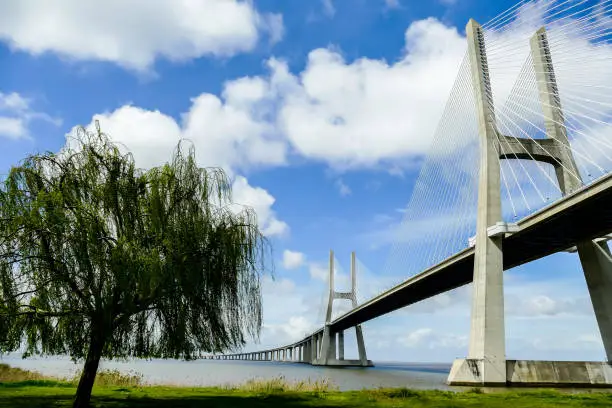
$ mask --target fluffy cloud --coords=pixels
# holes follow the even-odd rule
[[[198,1],[180,0],[158,0],[154,2],[143,0],[126,2],[119,0],[94,1],[66,0],[50,3],[31,0],[11,0],[0,3],[0,39],[7,41],[13,48],[35,54],[40,54],[48,51],[79,60],[95,60],[110,61],[129,68],[141,71],[147,70],[159,56],[175,62],[200,57],[205,55],[228,56],[253,49],[263,32],[268,32],[272,41],[279,41],[283,29],[281,15],[259,14],[251,2],[234,0],[202,0]]]
[[[320,304],[314,305],[312,296],[319,300],[322,287],[318,283],[297,286],[293,280],[284,278],[275,280],[266,275],[263,279],[262,284],[264,319],[260,344],[251,344],[247,346],[247,350],[256,350],[261,348],[278,346],[296,341],[300,339],[317,328],[321,320]]]
[[[183,115],[181,124],[173,118],[158,111],[150,111],[138,107],[127,105],[107,113],[94,115],[92,122],[87,127],[93,127],[93,121],[98,120],[103,131],[115,141],[132,153],[138,166],[146,168],[163,164],[168,160],[170,151],[175,148],[179,140],[186,138],[196,146],[196,158],[202,167],[222,167],[234,177],[233,186],[233,200],[236,204],[231,207],[239,211],[245,205],[254,208],[261,231],[268,236],[276,236],[286,234],[289,228],[285,222],[278,219],[272,207],[276,199],[263,188],[251,186],[246,178],[236,174],[238,170],[260,165],[281,164],[285,161],[285,148],[282,142],[267,138],[267,126],[244,112],[250,105],[250,100],[258,97],[256,82],[244,81],[236,82],[225,90],[225,102],[213,95],[203,94],[193,99],[191,109]]]
[[[311,263],[309,267],[309,271],[311,278],[320,280],[326,282],[328,281],[329,277],[329,266],[318,263]]]
[[[318,49],[310,52],[305,70],[298,75],[291,75],[283,63],[274,60],[270,64],[273,72],[271,83],[282,88],[280,93],[283,101],[278,113],[278,124],[299,154],[342,168],[375,166],[381,162],[423,154],[427,147],[443,108],[465,50],[465,42],[456,29],[447,27],[431,18],[412,23],[406,32],[406,47],[404,57],[392,65],[384,61],[364,58],[349,63],[337,52],[330,49]]]
[[[283,256],[282,263],[284,268],[288,270],[294,269],[298,268],[304,264],[305,259],[305,255],[300,252],[288,250],[283,251]]]
[[[406,31],[406,47],[400,60],[391,64],[384,61],[364,58],[351,62],[345,61],[339,52],[328,49],[316,49],[309,53],[307,66],[301,73],[290,73],[287,63],[273,58],[268,61],[269,76],[241,78],[227,82],[221,96],[202,94],[193,99],[190,111],[184,114],[181,125],[159,112],[145,111],[137,107],[125,106],[111,113],[100,115],[99,119],[112,116],[115,121],[138,118],[130,127],[144,126],[151,116],[159,116],[159,120],[174,143],[179,135],[198,141],[206,140],[205,161],[210,164],[233,168],[254,165],[277,165],[285,163],[289,151],[306,158],[325,162],[338,169],[370,167],[385,163],[396,172],[413,163],[408,158],[421,155],[426,151],[465,50],[465,41],[455,28],[448,27],[432,18],[412,23]],[[143,133],[143,139],[130,142],[149,148],[143,160],[154,161],[166,155],[168,145],[159,139],[154,141]]]
[[[233,200],[236,205],[241,205],[253,208],[257,214],[258,224],[263,234],[267,236],[281,236],[285,234],[289,231],[289,227],[285,222],[278,219],[275,213],[272,209],[275,199],[264,189],[260,187],[252,187],[248,182],[246,178],[242,176],[237,176],[234,181],[232,186],[233,192]]]
[[[9,117],[0,117],[0,135],[8,138],[15,139],[21,138],[27,135],[27,130],[25,124],[23,120],[19,118]]]
[[[7,93],[0,92],[0,137],[5,137],[11,139],[29,138],[29,131],[28,126],[31,121],[36,120],[40,120],[48,122],[57,126],[61,125],[61,120],[50,116],[45,113],[35,111],[32,107],[32,101],[15,92]]]
[[[134,106],[126,105],[111,112],[94,115],[93,120],[99,120],[103,130],[118,141],[128,146],[141,166],[147,167],[161,164],[167,160],[168,154],[182,137],[203,148],[198,149],[198,157],[203,165],[221,167],[230,173],[264,165],[280,165],[285,163],[286,149],[285,143],[278,139],[270,125],[258,119],[257,115],[250,111],[253,100],[260,100],[263,93],[257,80],[242,79],[231,83],[224,90],[224,100],[214,95],[205,93],[192,99],[192,104],[188,112],[184,113],[180,124],[173,118],[158,111],[150,111]]]
[[[420,328],[409,333],[404,337],[398,339],[398,342],[406,347],[412,348],[421,347],[426,347],[431,349],[436,348],[466,348],[468,344],[468,340],[467,336],[444,333],[437,332],[430,328]]]

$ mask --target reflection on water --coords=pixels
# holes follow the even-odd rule
[[[329,379],[342,390],[352,390],[366,388],[389,387],[406,387],[424,389],[451,389],[445,383],[450,368],[450,364],[421,364],[379,363],[373,368],[345,368],[317,367],[303,364],[275,362],[231,361],[202,360],[187,362],[172,360],[138,360],[129,362],[113,361],[103,361],[100,369],[116,369],[124,373],[137,372],[143,375],[146,383],[153,384],[163,384],[199,386],[238,384],[254,378],[261,379],[269,379],[281,376],[290,381]],[[68,358],[30,358],[25,360],[15,356],[5,356],[2,361],[13,366],[38,371],[44,374],[62,377],[73,376],[82,366],[72,363]]]

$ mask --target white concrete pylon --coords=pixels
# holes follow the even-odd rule
[[[470,339],[468,356],[467,360],[455,360],[449,376],[449,383],[466,382],[495,385],[506,383],[505,331],[504,321],[503,270],[502,236],[490,236],[486,233],[488,227],[502,221],[500,173],[498,138],[485,45],[484,35],[481,26],[471,18],[466,27],[468,43],[468,51],[471,68],[473,88],[478,116],[478,124],[480,144],[480,160],[473,286]]]
[[[558,144],[560,163],[555,166],[558,183],[564,196],[583,186],[583,182],[576,165],[570,146],[562,107],[546,30],[542,26],[530,40],[531,51],[541,104],[545,122],[546,136]],[[612,363],[612,257],[606,240],[590,240],[576,245],[577,250],[584,273],[606,355],[608,361]]]
[[[330,326],[333,309],[333,301],[339,299],[350,300],[353,308],[357,307],[356,288],[356,259],[355,252],[351,252],[351,290],[348,292],[339,292],[335,291],[334,280],[334,252],[330,249],[329,268],[329,280],[330,284],[325,326],[322,333],[313,339],[313,343],[315,351],[312,355],[312,363],[318,365],[342,365],[344,361],[348,365],[356,365],[344,360],[344,334],[342,331],[341,341],[337,341],[337,332],[332,332]],[[358,365],[367,366],[372,364],[367,358],[362,328],[360,324],[355,327],[356,332],[357,344],[359,359]],[[341,350],[336,349],[340,346]]]

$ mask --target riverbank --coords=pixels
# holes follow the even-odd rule
[[[138,376],[126,376],[116,372],[106,372],[100,375],[93,391],[92,406],[97,407],[130,408],[134,407],[145,408],[178,407],[190,408],[203,407],[233,407],[237,408],[258,407],[397,407],[433,408],[484,407],[500,408],[510,406],[514,408],[601,407],[612,407],[612,393],[565,393],[549,390],[519,392],[510,391],[487,393],[478,389],[462,392],[434,390],[412,390],[403,388],[354,391],[338,391],[332,383],[324,381],[304,382],[289,382],[282,378],[264,381],[251,380],[241,385],[220,387],[185,387],[149,386],[140,384]],[[43,408],[51,404],[55,407],[70,407],[76,390],[75,379],[50,379],[37,373],[13,368],[0,364],[0,408],[17,407]]]
[[[163,387],[156,386],[138,387],[95,386],[93,391],[92,406],[97,407],[130,408],[134,407],[145,408],[178,407],[188,408],[205,407],[236,408],[267,407],[373,407],[449,408],[472,407],[504,408],[510,406],[514,408],[522,408],[595,407],[612,407],[612,395],[604,393],[580,394],[564,394],[554,391],[524,392],[511,392],[484,394],[472,391],[464,392],[455,392],[431,390],[415,391],[404,389],[389,389],[354,391],[291,391],[270,389],[266,390],[252,391],[241,389]],[[0,408],[17,407],[42,408],[51,404],[55,407],[70,407],[76,389],[73,384],[66,383],[29,381],[20,383],[0,384]]]
[[[100,366],[100,370],[116,371],[126,374],[137,374],[142,376],[142,382],[148,385],[192,387],[216,387],[228,384],[242,384],[253,378],[261,380],[272,380],[281,376],[291,382],[326,380],[333,382],[342,391],[378,388],[388,388],[407,387],[413,389],[428,389],[451,390],[445,383],[451,366],[442,364],[437,366],[407,363],[392,363],[376,362],[376,366],[365,369],[361,368],[334,368],[284,362],[261,361],[203,360],[188,361],[155,359],[151,360],[132,359],[127,361],[119,360],[102,360]],[[64,356],[32,357],[23,360],[20,354],[0,358],[0,362],[29,371],[37,371],[44,375],[65,378],[72,377],[82,369],[82,361],[76,364]]]

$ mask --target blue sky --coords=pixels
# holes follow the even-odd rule
[[[411,0],[255,0],[251,2],[204,0],[194,2],[156,1],[61,1],[51,6],[28,0],[14,0],[0,6],[0,175],[29,153],[45,150],[58,151],[73,128],[99,119],[104,130],[132,151],[141,167],[161,164],[181,136],[192,140],[202,165],[221,165],[235,178],[235,199],[256,209],[262,229],[274,243],[275,280],[264,277],[264,328],[260,345],[249,344],[250,349],[290,342],[321,323],[316,313],[325,290],[323,278],[329,249],[333,248],[346,273],[352,249],[365,267],[358,283],[364,296],[389,283],[379,268],[386,261],[392,239],[383,239],[401,219],[425,153],[465,51],[464,26],[470,17],[483,23],[511,6],[513,1],[443,0],[426,2]],[[506,276],[508,357],[546,359],[604,359],[604,353],[576,254],[559,254],[511,271]],[[467,355],[470,287],[466,287],[367,323],[364,328],[369,357],[375,360],[448,361]],[[355,353],[352,342],[347,340],[347,357]]]

